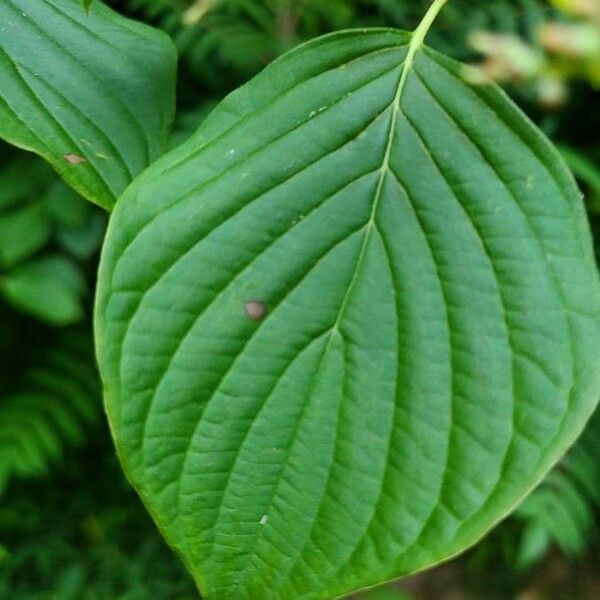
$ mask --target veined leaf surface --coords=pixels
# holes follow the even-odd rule
[[[111,425],[125,469],[169,542],[182,555],[208,600],[288,600],[330,598],[429,566],[467,548],[523,498],[581,431],[600,394],[600,291],[583,207],[573,179],[549,143],[496,87],[465,84],[459,64],[409,42],[411,38],[394,29],[342,32],[310,43],[283,57],[217,108],[193,139],[153,165],[128,189],[112,216],[101,267],[96,323],[99,355]]]
[[[164,151],[174,112],[175,51],[172,42],[162,33],[122,17],[99,2],[94,2],[87,13],[80,0],[0,0],[0,137],[15,145],[34,152],[45,158],[68,183],[84,196],[108,209],[133,178]]]

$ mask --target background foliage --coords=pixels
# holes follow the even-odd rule
[[[28,599],[181,600],[197,597],[188,576],[161,540],[119,471],[101,409],[100,392],[93,360],[90,316],[97,258],[106,222],[105,215],[70,191],[39,158],[2,146],[0,155],[0,598]],[[596,0],[452,0],[442,15],[428,43],[458,58],[479,63],[486,74],[501,81],[522,106],[559,145],[583,188],[598,251],[600,247],[600,44],[600,2]],[[178,109],[172,146],[187,138],[218,101],[284,51],[305,39],[340,28],[386,25],[412,29],[430,2],[413,0],[111,0],[117,10],[163,29],[174,38],[180,55]],[[459,562],[405,585],[410,598],[511,598],[535,587],[539,598],[600,598],[599,583],[586,575],[586,564],[598,559],[594,543],[600,505],[600,416],[598,412],[579,442],[513,516]],[[564,573],[560,584],[538,585],[538,572],[547,573],[550,566]],[[370,593],[372,600],[401,600],[405,592],[389,588]]]

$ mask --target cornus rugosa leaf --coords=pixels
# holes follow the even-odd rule
[[[175,55],[173,45],[165,35],[148,27],[125,19],[98,2],[94,2],[87,14],[80,0],[0,0],[0,137],[13,144],[37,153],[49,161],[61,176],[80,193],[97,204],[109,208],[131,180],[164,150],[172,119],[174,103]]]
[[[600,290],[583,208],[575,184],[555,150],[498,88],[465,84],[460,65],[422,46],[423,28],[412,37],[393,30],[350,31],[318,39],[286,55],[220,105],[192,140],[156,163],[131,186],[114,210],[102,261],[97,312],[98,351],[110,421],[124,467],[168,541],[182,556],[208,600],[291,600],[328,599],[430,566],[467,548],[523,499],[580,432],[600,393]]]

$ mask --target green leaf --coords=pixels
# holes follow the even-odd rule
[[[85,224],[93,208],[86,202],[75,192],[61,181],[56,179],[43,198],[45,206],[56,222],[57,226],[81,227]]]
[[[79,0],[0,0],[0,137],[17,146],[35,152],[47,160],[66,181],[82,195],[105,208],[111,208],[115,200],[134,177],[164,151],[174,111],[175,50],[167,36],[146,26],[125,19],[99,2],[94,2],[87,13]]]
[[[516,565],[519,570],[527,570],[539,563],[549,550],[551,546],[551,541],[548,533],[544,527],[538,523],[532,522],[524,529],[522,539],[519,545],[518,552],[516,559]]]
[[[496,86],[467,83],[462,66],[420,45],[422,29],[413,38],[394,30],[360,30],[327,36],[292,51],[222,103],[192,139],[150,167],[126,192],[112,215],[101,264],[96,319],[97,347],[111,426],[125,470],[170,544],[184,559],[207,600],[305,600],[332,598],[431,566],[468,548],[522,500],[579,434],[600,396],[600,288],[581,197],[561,158],[544,137]]]
[[[61,181],[57,181],[45,196],[43,200],[45,205],[54,218],[55,222],[55,237],[61,247],[74,256],[82,260],[87,259],[99,250],[106,230],[106,215],[85,201]]]
[[[80,260],[88,259],[98,251],[102,243],[106,230],[106,220],[102,214],[95,212],[89,216],[89,219],[85,226],[74,228],[65,226],[60,228],[57,232],[56,236],[59,243],[65,250]]]
[[[4,295],[5,299],[16,307],[54,325],[66,325],[79,321],[83,316],[82,296],[86,293],[86,283],[83,275],[76,264],[61,256],[57,255],[40,258],[16,267],[0,278],[0,294]]]
[[[52,225],[50,217],[41,202],[36,202],[11,211],[0,212],[0,268],[9,267],[32,255],[47,243],[52,233]]]
[[[17,160],[11,161],[9,165],[0,171],[0,210],[12,208],[25,200],[35,200],[55,177],[50,168],[45,162],[36,157],[25,155]]]

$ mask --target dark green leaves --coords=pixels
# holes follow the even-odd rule
[[[0,496],[4,493],[10,477],[33,477],[47,474],[51,465],[66,456],[69,450],[82,444],[90,438],[90,425],[100,422],[99,390],[88,336],[81,336],[79,331],[72,329],[68,332],[62,331],[60,343],[52,342],[40,348],[32,349],[27,357],[33,365],[18,373],[18,388],[0,396]],[[14,377],[15,373],[6,373],[3,382]]]
[[[91,204],[85,201],[63,183],[40,158],[25,153],[0,170],[0,258],[0,301],[53,325],[70,325],[84,318],[84,302],[89,296],[85,272],[85,262],[98,251],[105,231],[105,214]]]
[[[10,267],[31,255],[44,246],[49,239],[52,231],[51,222],[48,218],[42,202],[37,202],[9,211],[0,211],[0,268]]]
[[[48,160],[67,182],[84,196],[106,208],[110,208],[129,182],[164,150],[171,125],[174,103],[175,53],[172,43],[161,33],[123,18],[98,2],[93,2],[87,14],[80,0],[0,0],[0,136],[15,145],[36,152]]]
[[[182,554],[207,600],[304,600],[333,597],[426,567],[464,550],[514,507],[574,440],[595,406],[600,390],[600,288],[579,193],[556,151],[494,86],[473,87],[462,81],[462,68],[393,30],[342,32],[316,41],[290,53],[220,105],[193,139],[152,166],[125,194],[113,214],[101,268],[97,312],[98,351],[111,424],[126,471],[170,543]],[[248,305],[265,308],[258,319],[249,314]]]

